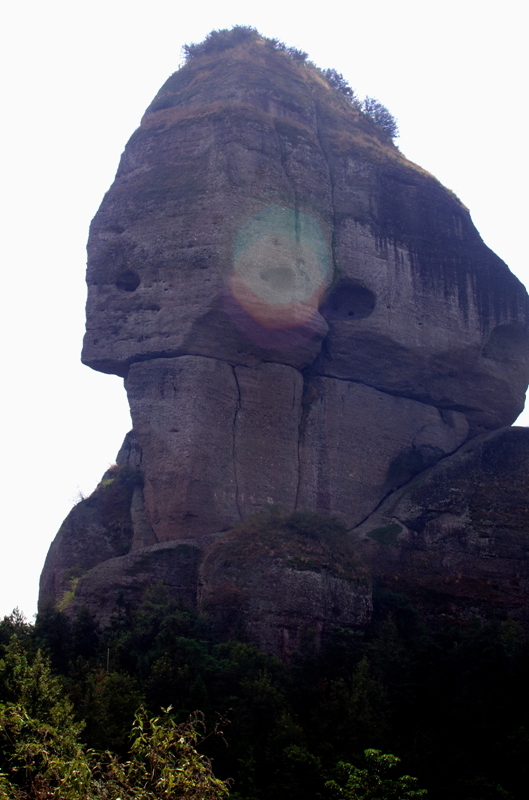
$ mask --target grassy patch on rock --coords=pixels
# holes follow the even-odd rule
[[[344,526],[334,519],[306,511],[288,513],[273,507],[270,511],[260,513],[248,518],[229,532],[226,538],[213,547],[222,549],[225,561],[237,567],[246,569],[264,559],[282,559],[288,567],[297,570],[326,571],[344,580],[356,580],[367,575],[366,571]]]

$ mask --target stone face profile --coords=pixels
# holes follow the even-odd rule
[[[76,595],[97,612],[98,597],[111,596],[139,554],[147,577],[151,558],[156,578],[171,583],[180,546],[219,578],[211,543],[254,514],[276,505],[286,512],[307,511],[334,517],[350,531],[363,523],[388,496],[473,438],[511,424],[522,410],[529,374],[527,339],[527,293],[503,262],[485,246],[462,203],[430,175],[405,159],[383,130],[328,84],[322,74],[258,38],[216,53],[195,56],[163,85],[126,147],[115,180],[92,223],[89,241],[87,323],[82,360],[92,368],[124,377],[134,426],[117,462],[140,477],[128,497],[127,544],[116,545],[101,512],[105,487],[97,489],[90,513],[76,507],[52,547],[42,578],[41,599],[60,600],[72,568],[83,572]],[[279,647],[257,613],[252,603],[255,637],[273,651]],[[280,608],[267,613],[276,628],[284,614]]]

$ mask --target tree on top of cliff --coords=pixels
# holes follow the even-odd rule
[[[254,27],[237,25],[231,29],[224,29],[214,30],[209,33],[201,43],[183,44],[183,50],[186,62],[193,58],[214,53],[219,53],[232,48],[244,43],[248,43],[260,39],[264,39]]]
[[[236,47],[241,44],[259,41],[274,50],[284,52],[298,63],[307,63],[308,53],[293,47],[289,47],[278,39],[272,39],[262,36],[255,27],[238,25],[230,29],[212,30],[201,43],[183,44],[183,50],[186,62],[190,59],[199,56],[222,52],[228,49]]]
[[[329,84],[338,91],[353,102],[355,102],[355,93],[341,73],[339,73],[334,69],[327,69],[322,72]]]
[[[398,129],[396,119],[383,104],[375,98],[367,97],[362,102],[358,101],[354,91],[342,74],[332,68],[322,70],[309,60],[306,52],[293,47],[289,47],[278,39],[273,39],[262,36],[255,27],[238,25],[230,29],[212,30],[201,43],[184,44],[182,49],[187,64],[192,58],[220,53],[243,44],[249,44],[253,42],[259,42],[276,51],[283,52],[298,64],[302,64],[313,68],[325,79],[329,86],[346,98],[360,111],[367,116],[383,131],[392,139],[398,136]]]
[[[369,117],[383,130],[393,139],[399,135],[397,123],[396,119],[386,107],[379,101],[375,98],[366,96],[359,106],[360,110]]]

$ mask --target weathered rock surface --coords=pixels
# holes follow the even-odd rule
[[[60,603],[65,593],[80,576],[100,563],[124,555],[134,547],[134,540],[144,542],[149,528],[145,516],[141,485],[142,479],[138,470],[125,465],[108,471],[93,494],[76,505],[63,523],[49,550],[40,580],[40,603]]]
[[[251,643],[258,645],[266,652],[286,660],[305,643],[320,648],[325,637],[336,627],[357,629],[366,627],[371,617],[372,607],[371,585],[366,581],[355,585],[322,571],[292,569],[279,559],[270,558],[253,565],[251,570],[241,570],[235,575],[230,563],[220,560],[212,571],[210,563],[211,557],[207,557],[200,576],[204,582],[199,598],[201,609],[219,615],[219,607],[226,606],[238,621],[242,615],[241,631]],[[220,620],[229,629],[230,620],[225,617]]]
[[[114,585],[125,586],[131,597],[152,579],[165,580],[189,602],[205,603],[222,583],[222,543],[194,562],[203,582],[199,595],[186,566],[187,588],[169,578],[180,552],[174,542],[201,542],[229,531],[252,514],[273,506],[333,515],[351,530],[415,475],[442,460],[431,474],[440,474],[466,440],[512,423],[522,409],[529,376],[528,297],[522,285],[484,244],[460,201],[423,170],[407,161],[384,133],[309,65],[302,65],[259,38],[211,55],[196,56],[165,83],[127,145],[115,179],[92,224],[89,242],[87,324],[82,360],[95,369],[124,376],[135,430],[120,455],[120,468],[138,471],[141,479],[126,498],[119,537],[103,517],[104,480],[93,497],[72,512],[52,546],[42,578],[41,601],[58,601],[82,572],[75,594],[106,620]],[[331,606],[343,608],[343,624],[360,624],[367,605],[338,597],[344,587],[322,571],[312,576],[264,554],[254,575],[239,573],[230,581],[247,599],[246,631],[272,651],[286,653],[311,620],[327,630]],[[283,596],[277,605],[268,572]]]
[[[310,642],[318,647],[335,628],[362,628],[368,623],[372,609],[371,580],[345,531],[331,521],[305,513],[288,516],[274,512],[251,517],[247,522],[228,532],[160,543],[105,560],[74,579],[75,595],[69,592],[67,611],[72,616],[83,606],[95,610],[99,624],[105,625],[139,605],[153,585],[163,585],[169,598],[186,607],[208,612],[226,632],[243,636],[269,653],[287,659],[304,643]]]
[[[256,41],[217,55],[197,58],[171,77],[156,97],[126,148],[114,183],[93,222],[89,244],[87,328],[83,358],[91,367],[124,375],[136,431],[144,454],[147,515],[159,541],[223,530],[270,503],[330,512],[354,527],[396,484],[387,471],[408,459],[407,477],[462,444],[466,417],[471,435],[513,422],[522,407],[529,371],[526,329],[527,296],[523,287],[481,240],[465,208],[433,178],[409,162],[372,123],[313,71]],[[372,396],[383,417],[383,435],[377,436],[377,411],[369,417],[360,384],[385,394]],[[309,397],[316,387],[322,401],[305,415],[300,396]],[[423,425],[431,432],[418,444],[417,435]],[[339,447],[325,447],[327,433]]]
[[[516,618],[527,627],[529,620],[529,429],[513,427],[477,437],[387,499],[376,512],[354,531],[367,559],[382,585],[410,596],[426,618],[437,624],[447,620],[464,620],[476,615],[487,619],[494,615]]]
[[[204,537],[203,539],[181,540],[156,544],[100,563],[81,577],[75,587],[75,595],[68,607],[68,612],[73,615],[76,611],[84,606],[97,611],[97,620],[103,626],[108,625],[112,619],[129,611],[141,603],[150,587],[158,584],[164,586],[170,599],[174,600],[189,608],[196,608],[198,564],[204,549],[214,541],[214,537]],[[93,604],[97,597],[97,607]]]
[[[392,396],[359,383],[320,377],[309,382],[306,394],[306,413],[300,440],[300,474],[298,507],[311,509],[339,518],[349,529],[361,522],[389,492],[407,482],[409,478],[454,450],[467,439],[468,423],[463,413],[438,411],[435,407],[404,398]]]
[[[265,359],[302,368],[314,362],[326,337],[316,371],[326,375],[360,381],[378,389],[467,414],[476,432],[512,423],[521,409],[528,377],[526,328],[527,298],[523,287],[481,240],[465,207],[433,178],[409,162],[354,107],[328,86],[317,73],[292,62],[288,57],[257,43],[193,60],[166,82],[125,149],[116,179],[93,222],[89,244],[87,327],[83,359],[94,368],[125,375],[131,364],[144,359],[195,354],[249,366]]]
[[[298,432],[301,414],[302,376],[297,370],[282,364],[264,363],[254,367],[232,366],[220,360],[196,356],[185,356],[173,359],[158,359],[132,365],[126,383],[137,440],[143,450],[146,509],[158,541],[226,530],[246,516],[273,504],[294,509],[298,484]]]
[[[240,520],[236,504],[236,476],[233,455],[233,429],[239,394],[233,368],[226,362],[205,357],[187,356],[176,359],[158,359],[133,365],[126,382],[137,441],[142,448],[145,480],[144,490],[147,512],[158,542],[226,529]]]
[[[306,383],[304,398],[302,373],[284,364],[265,363],[252,367],[230,365],[216,359],[193,356],[172,359],[157,359],[132,365],[126,382],[137,439],[143,452],[147,514],[158,541],[226,530],[247,516],[272,505],[313,510],[338,517],[349,529],[360,522],[389,492],[406,482],[410,477],[456,449],[468,437],[468,422],[462,412],[442,411],[419,402],[382,393],[360,383],[317,377]]]
[[[328,150],[330,167],[333,176],[335,219],[335,264],[338,279],[325,313],[330,328],[316,369],[323,374],[361,381],[380,390],[467,414],[473,434],[512,423],[521,410],[529,376],[527,365],[526,292],[506,267],[482,242],[466,210],[439,184],[408,164],[388,163],[376,165],[355,153],[353,145],[338,155],[330,146]]]
[[[358,558],[346,532],[335,523],[302,511],[286,517],[272,513],[252,517],[217,541],[205,551],[198,573],[198,607],[212,615],[226,631],[241,634],[268,652],[286,660],[304,643],[318,647],[335,628],[362,628],[368,624],[372,610],[371,581],[365,568]]]

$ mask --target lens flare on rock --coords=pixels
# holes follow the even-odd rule
[[[247,317],[253,321],[253,339],[257,325],[266,332],[303,328],[307,329],[305,336],[312,330],[314,334],[321,327],[318,309],[331,278],[331,259],[328,245],[318,221],[309,215],[296,209],[271,205],[254,215],[241,226],[234,241],[233,268],[230,278],[230,294],[240,311],[234,315],[239,326],[243,323],[245,333],[249,334],[248,325],[242,321]]]

